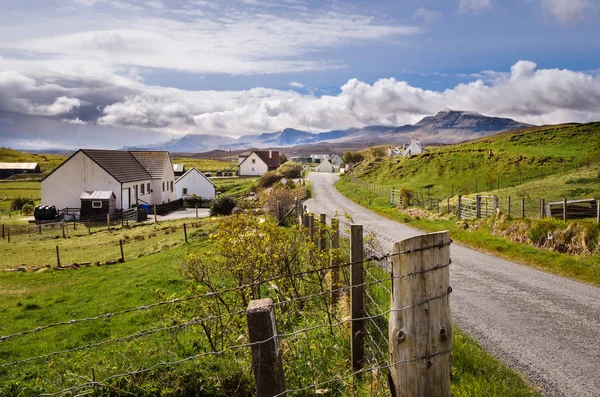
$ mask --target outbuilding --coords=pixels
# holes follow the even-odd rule
[[[330,163],[328,159],[325,159],[314,169],[318,172],[327,172],[331,173],[335,171],[334,166]]]
[[[18,174],[33,174],[40,173],[40,168],[38,163],[14,163],[0,162],[0,179],[4,179],[8,178],[13,175]]]
[[[80,197],[81,204],[80,217],[81,220],[100,218],[108,214],[113,215],[117,212],[116,200],[116,196],[113,191],[84,191]]]

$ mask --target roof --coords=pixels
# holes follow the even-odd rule
[[[111,191],[84,191],[80,197],[81,200],[108,200],[112,197],[116,197],[114,193]]]
[[[38,167],[38,163],[12,163],[0,162],[0,169],[9,169],[30,170],[34,170]]]
[[[173,164],[173,171],[176,172],[184,172],[185,168],[184,164]]]
[[[133,155],[146,171],[150,174],[153,179],[157,179],[162,178],[168,158],[169,154],[165,151],[131,151],[130,153]]]
[[[176,184],[186,176],[192,172],[194,171],[198,173],[199,174],[216,188],[216,185],[205,175],[194,167],[192,167],[182,175],[175,181]]]
[[[256,153],[259,158],[267,165],[269,169],[273,168],[277,169],[280,165],[280,160],[279,151],[259,150],[255,150],[254,153]],[[269,155],[270,151],[271,153],[271,158]]]
[[[132,182],[142,180],[152,179],[151,175],[133,155],[130,151],[108,150],[84,149],[80,150],[94,161],[108,173],[122,183]]]

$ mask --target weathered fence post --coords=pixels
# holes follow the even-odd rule
[[[10,240],[10,227],[11,226],[7,227],[7,241],[8,243],[12,242]]]
[[[156,205],[153,205],[153,206],[154,222],[157,223],[157,210]]]
[[[336,251],[332,254],[331,265],[332,269],[331,278],[331,287],[332,293],[331,298],[332,306],[336,305],[339,299],[340,293],[339,289],[341,288],[340,283],[340,268],[335,266],[340,266],[340,259],[338,250],[340,246],[339,239],[339,219],[335,218],[332,218],[331,223],[331,249]]]
[[[326,251],[327,247],[326,234],[326,214],[320,214],[319,217],[319,247],[321,251]]]
[[[476,195],[476,218],[481,218],[481,197],[480,195]]]
[[[447,197],[447,212],[449,216],[450,213],[450,197]]]
[[[540,199],[540,219],[543,219],[544,217],[544,211],[545,201],[542,197],[542,199]]]
[[[567,198],[563,198],[563,221],[567,222]]]
[[[508,196],[507,199],[507,212],[508,216],[511,216],[511,196]]]
[[[195,218],[198,219],[198,206],[196,202],[195,207]]]
[[[2,237],[4,240],[5,236],[5,224],[2,224]]]
[[[62,233],[62,237],[65,238],[66,238],[65,227],[65,222],[63,222],[65,221],[61,222]]]
[[[521,199],[521,219],[524,219],[525,217],[525,199],[523,196]]]
[[[316,233],[315,220],[314,214],[309,214],[309,225],[310,237],[310,241],[315,242],[315,237]]]
[[[124,255],[123,245],[123,241],[121,238],[119,241],[120,245],[121,261],[121,263],[124,263],[125,260]]]
[[[285,393],[286,389],[281,354],[277,332],[275,313],[272,299],[268,299],[251,300],[248,306],[246,313],[249,336],[249,340],[251,344],[252,358],[252,363],[256,384],[256,397],[270,397]]]
[[[276,202],[276,218],[278,223],[281,222],[282,214],[281,202],[282,201],[278,200]]]
[[[499,208],[499,197],[495,196],[494,195],[493,200],[494,212],[497,212]],[[486,214],[487,216],[487,213]]]
[[[450,239],[448,231],[414,237],[392,244],[392,297],[389,324],[389,342],[391,357],[391,376],[395,397],[450,397],[453,334],[449,301],[449,265]]]
[[[57,244],[56,247],[56,252],[57,264],[59,268],[61,266],[60,259],[59,248]]]
[[[107,228],[110,232],[110,214],[107,214]]]
[[[462,205],[462,196],[460,195],[459,194],[458,198],[457,215],[459,219],[462,219],[462,213],[461,209]]]
[[[350,241],[351,263],[351,315],[352,319],[351,326],[351,359],[353,370],[359,370],[362,368],[364,361],[364,335],[365,331],[364,314],[364,299],[363,248],[363,225],[351,224],[351,231]]]
[[[188,243],[187,230],[185,222],[183,225],[184,234],[185,242]]]

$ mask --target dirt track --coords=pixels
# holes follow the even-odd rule
[[[485,348],[508,365],[524,374],[531,383],[540,387],[547,396],[572,396],[583,397],[600,396],[600,289],[595,287],[540,271],[467,248],[454,243],[451,248],[452,265],[451,270],[451,303],[453,320],[465,331],[480,341]],[[422,233],[421,232],[377,215],[343,197],[333,186],[337,175],[325,173],[311,173],[310,178],[315,197],[306,202],[307,208],[316,214],[325,213],[330,217],[344,212],[352,215],[355,222],[384,236],[382,243],[384,247],[390,247],[392,239],[396,241]]]

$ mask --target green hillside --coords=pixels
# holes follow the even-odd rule
[[[409,186],[416,190],[428,189],[433,196],[440,197],[494,190],[518,185],[535,180],[542,180],[548,176],[564,173],[585,167],[592,167],[599,161],[600,145],[600,122],[579,125],[575,124],[533,128],[504,133],[461,144],[442,147],[426,147],[427,151],[423,154],[407,158],[397,157],[387,159],[370,157],[356,166],[352,174],[368,182],[383,186]]]

